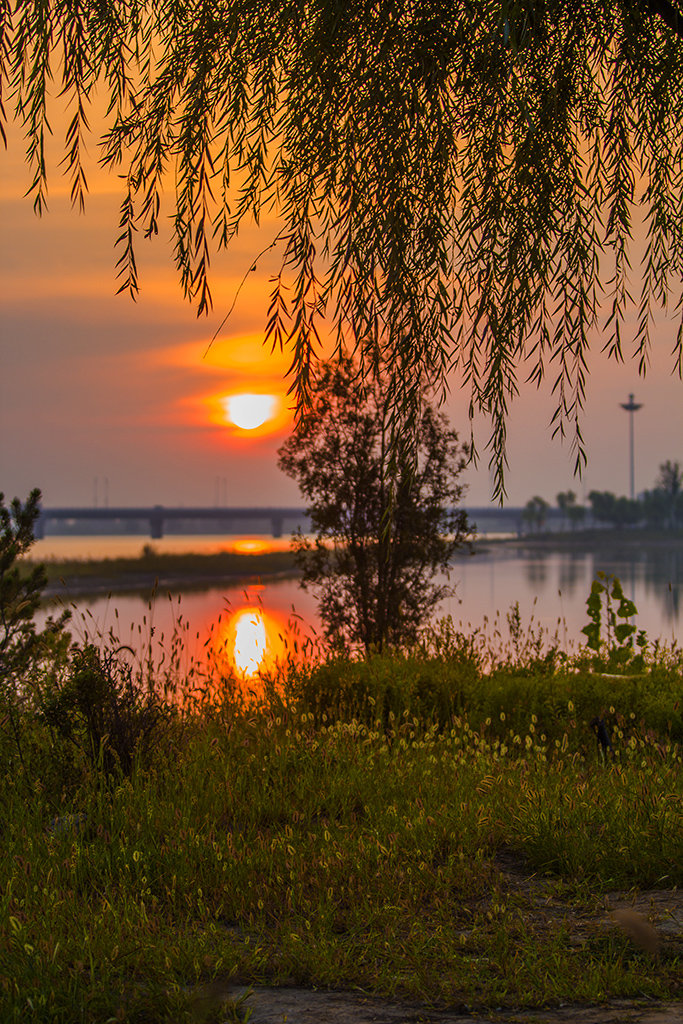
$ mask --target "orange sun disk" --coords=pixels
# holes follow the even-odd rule
[[[232,436],[251,437],[260,437],[285,432],[289,429],[292,419],[292,414],[282,393],[270,392],[259,392],[255,390],[211,395],[206,399],[211,422],[218,426],[231,428]]]
[[[252,430],[257,428],[272,419],[277,410],[278,402],[277,396],[270,394],[248,393],[228,395],[223,401],[227,419],[238,427],[245,430]]]

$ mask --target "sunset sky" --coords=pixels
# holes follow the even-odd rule
[[[90,167],[91,192],[84,216],[71,209],[68,190],[53,161],[48,214],[39,220],[23,195],[29,183],[19,131],[12,130],[9,151],[0,153],[0,488],[9,497],[41,487],[46,505],[109,503],[113,505],[153,504],[182,505],[300,504],[297,486],[276,469],[276,451],[292,424],[285,397],[287,358],[272,355],[261,344],[268,306],[269,278],[279,265],[273,252],[264,257],[241,291],[231,317],[205,359],[206,346],[233,302],[239,283],[277,228],[244,232],[230,252],[213,262],[213,314],[200,320],[182,296],[171,257],[170,231],[151,244],[140,239],[138,253],[141,294],[137,302],[116,293],[114,242],[119,218],[120,182]],[[632,391],[644,407],[636,415],[636,491],[653,485],[659,463],[668,458],[683,461],[683,384],[672,375],[676,315],[659,320],[651,370],[639,380],[634,362],[617,367],[601,356],[597,335],[583,429],[590,461],[582,480],[573,480],[570,447],[550,440],[551,397],[528,386],[514,405],[509,434],[508,504],[523,504],[536,493],[553,502],[558,491],[573,488],[581,498],[593,488],[628,493],[628,415],[618,407]],[[228,424],[226,396],[242,392],[274,396],[275,420],[251,431]],[[478,469],[468,471],[468,505],[488,504],[492,492],[485,451]],[[454,381],[446,409],[454,426],[466,437],[468,397]],[[482,450],[488,434],[483,422],[475,433]]]

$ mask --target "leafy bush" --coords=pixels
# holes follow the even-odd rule
[[[118,770],[127,775],[131,774],[136,757],[148,753],[159,738],[162,726],[169,716],[168,708],[152,688],[144,688],[134,676],[133,668],[122,655],[131,649],[122,646],[115,650],[101,650],[91,643],[73,649],[66,681],[44,699],[42,709],[43,717],[57,735],[82,752],[92,767],[110,774]]]

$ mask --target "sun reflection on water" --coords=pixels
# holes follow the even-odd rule
[[[260,675],[271,673],[291,655],[290,644],[290,625],[282,614],[271,610],[266,610],[260,602],[259,586],[251,585],[245,593],[246,602],[242,607],[230,609],[227,616],[221,616],[215,628],[210,631],[213,635],[211,660],[214,668],[227,674],[236,672],[239,678],[251,681]]]
[[[234,662],[238,671],[246,676],[251,676],[257,674],[265,658],[267,649],[267,637],[266,628],[262,612],[255,608],[248,608],[240,611],[233,617],[232,626],[234,630],[233,653]]]

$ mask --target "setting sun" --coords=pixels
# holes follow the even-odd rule
[[[256,391],[259,385],[252,381],[243,383],[244,390],[227,392],[214,391],[201,397],[205,417],[215,426],[221,428],[221,436],[232,441],[248,443],[274,435],[284,436],[292,427],[293,412],[279,383],[272,380],[265,384],[269,391]]]
[[[230,422],[244,430],[254,430],[273,418],[277,410],[278,400],[275,395],[269,394],[243,393],[228,396],[223,400],[225,411]]]

